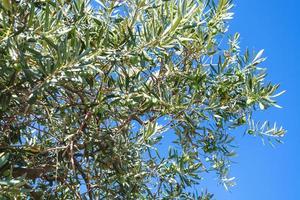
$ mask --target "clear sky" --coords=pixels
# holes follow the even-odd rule
[[[235,18],[230,24],[230,33],[239,32],[241,35],[241,49],[247,48],[255,50],[265,49],[265,56],[268,58],[264,65],[268,70],[268,80],[281,84],[281,89],[288,91],[281,97],[277,99],[279,103],[284,109],[271,109],[264,113],[257,113],[258,119],[268,119],[283,125],[288,131],[283,145],[276,145],[275,149],[267,145],[264,146],[259,138],[255,138],[248,136],[243,136],[238,138],[239,148],[237,149],[238,155],[234,160],[237,162],[232,167],[231,175],[237,177],[237,184],[230,193],[223,190],[222,186],[216,187],[215,182],[209,183],[209,191],[214,192],[217,200],[295,200],[300,199],[300,137],[299,133],[300,127],[300,103],[299,99],[300,95],[300,68],[298,60],[300,59],[300,17],[299,12],[300,4],[300,0],[235,0],[234,5]]]

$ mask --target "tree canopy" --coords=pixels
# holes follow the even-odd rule
[[[231,10],[233,5],[230,0],[209,1],[203,0],[113,0],[109,1],[61,0],[0,0],[0,181],[1,199],[104,199],[208,199],[213,198],[201,181],[206,173],[215,173],[226,189],[235,183],[228,171],[234,153],[234,131],[259,136],[271,142],[280,140],[286,130],[268,122],[255,122],[252,117],[255,111],[278,106],[274,98],[283,92],[277,93],[278,85],[265,81],[266,70],[260,66],[264,60],[263,51],[254,54],[248,50],[240,50],[238,33],[231,36],[227,35],[228,22],[233,16]]]

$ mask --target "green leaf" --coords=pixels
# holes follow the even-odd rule
[[[0,152],[0,170],[8,161],[9,157],[9,153],[2,152],[1,154]]]
[[[9,0],[2,0],[2,6],[7,10],[11,10],[12,6],[11,1]]]

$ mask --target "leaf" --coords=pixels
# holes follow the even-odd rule
[[[263,103],[259,102],[259,106],[261,110],[264,110],[265,109],[265,105]]]
[[[182,19],[182,16],[178,16],[178,14],[173,20],[171,24],[166,28],[162,35],[163,37],[167,35],[168,33],[172,33],[178,26],[180,23]]]
[[[4,180],[0,181],[0,185],[4,185],[9,186],[19,187],[25,184],[26,184],[26,182],[19,179],[12,179],[10,180]]]
[[[11,10],[11,1],[9,0],[2,0],[2,4],[5,9],[7,10]]]
[[[254,61],[259,60],[257,59],[261,58],[262,54],[264,53],[264,49],[263,49],[259,51],[254,59]]]
[[[283,107],[275,103],[272,103],[272,107],[273,106],[280,109]]]
[[[280,96],[286,92],[286,90],[283,91],[271,96],[270,97],[274,98]]]
[[[2,152],[0,155],[0,169],[8,162],[9,154],[9,153]]]
[[[264,53],[264,49],[263,49],[259,51],[256,56],[253,60],[252,62],[254,66],[255,65],[256,65],[266,60],[264,59],[266,58],[261,58],[262,54]]]
[[[148,125],[144,133],[144,141],[148,140],[152,135],[156,133],[156,129],[157,125],[156,122],[148,122]]]

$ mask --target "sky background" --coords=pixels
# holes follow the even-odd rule
[[[264,55],[268,58],[264,65],[268,70],[268,80],[281,84],[281,90],[288,90],[285,94],[277,99],[283,109],[271,109],[263,113],[257,113],[257,119],[268,120],[282,124],[288,131],[283,145],[276,145],[275,149],[268,145],[264,146],[259,138],[248,136],[237,136],[239,146],[237,150],[238,156],[233,160],[237,162],[232,167],[231,175],[236,177],[238,184],[227,193],[222,186],[216,186],[216,182],[213,179],[208,186],[209,191],[215,194],[215,198],[219,200],[293,200],[300,199],[300,137],[299,133],[300,127],[300,103],[299,99],[300,95],[300,71],[298,59],[300,59],[300,53],[299,49],[300,45],[300,17],[299,12],[300,4],[300,0],[235,0],[234,17],[230,24],[230,33],[240,32],[241,36],[241,41],[240,45],[242,50],[248,47],[251,50],[256,50],[265,49]]]

